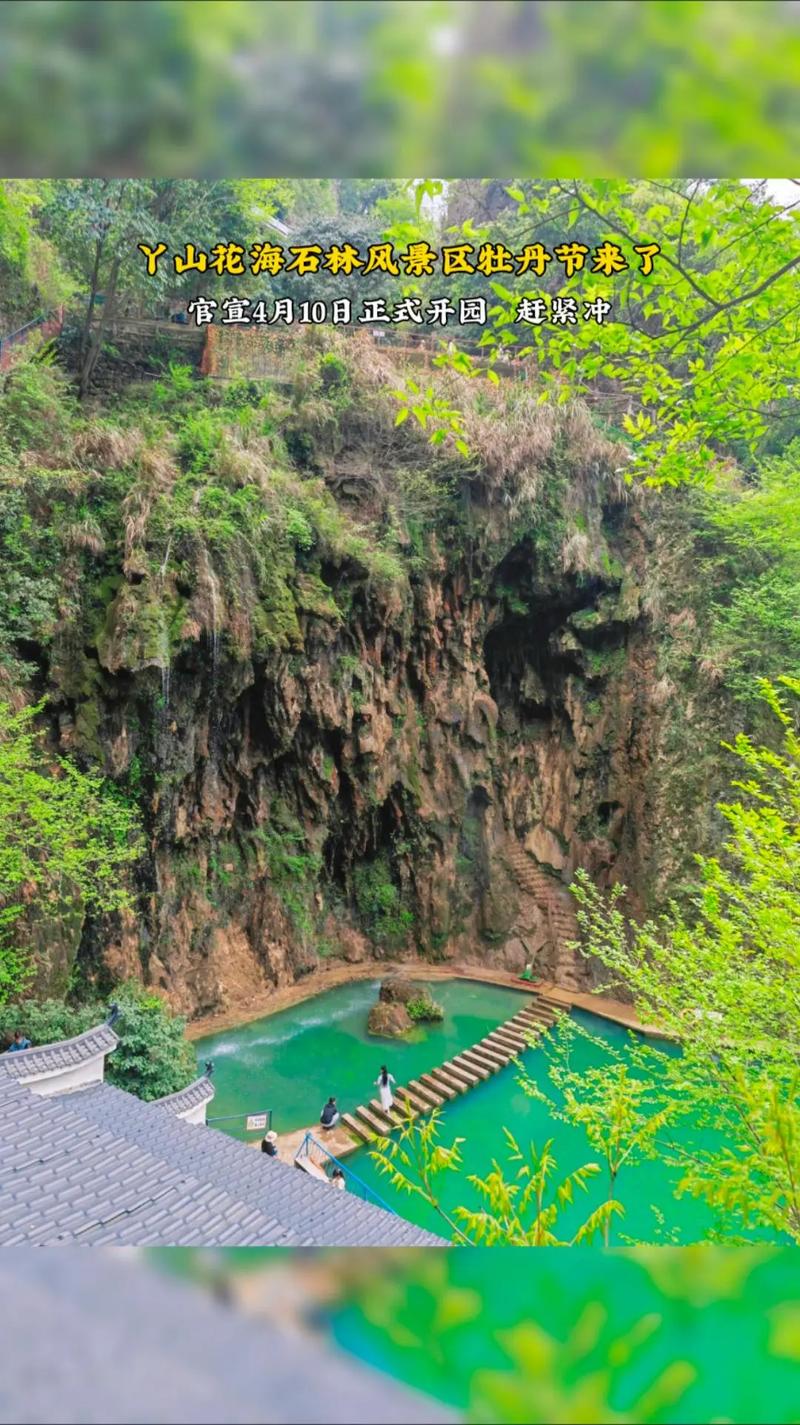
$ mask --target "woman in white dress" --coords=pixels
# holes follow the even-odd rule
[[[389,1073],[387,1067],[383,1065],[375,1085],[379,1088],[381,1106],[384,1112],[388,1112],[393,1106],[394,1101],[393,1097],[392,1086],[395,1082],[394,1076]]]

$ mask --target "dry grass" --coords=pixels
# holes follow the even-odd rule
[[[74,522],[68,526],[64,532],[63,541],[66,548],[72,551],[86,551],[97,557],[106,551],[106,543],[99,525],[90,515],[82,520]]]
[[[123,524],[125,540],[124,545],[123,572],[127,577],[144,574],[149,566],[142,549],[145,539],[148,520],[153,506],[159,494],[171,488],[177,474],[176,467],[170,451],[162,448],[146,447],[140,450],[138,466],[139,478],[122,501]]]
[[[76,434],[73,444],[73,459],[83,468],[100,470],[121,469],[133,462],[142,450],[143,440],[140,433],[131,429],[122,430],[115,427],[99,424],[87,426]]]

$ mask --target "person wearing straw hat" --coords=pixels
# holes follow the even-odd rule
[[[277,1134],[274,1130],[270,1130],[265,1135],[262,1141],[261,1148],[262,1152],[270,1156],[277,1156],[278,1151],[277,1144],[278,1139]]]

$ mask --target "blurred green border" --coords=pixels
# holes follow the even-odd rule
[[[155,176],[250,175],[622,175],[789,176],[796,159],[799,133],[800,13],[788,0],[414,0],[291,0],[48,0],[0,2],[0,173],[30,176],[136,173]]]

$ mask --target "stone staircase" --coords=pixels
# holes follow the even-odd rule
[[[544,914],[555,955],[552,971],[554,982],[566,990],[579,992],[582,987],[575,957],[567,948],[567,944],[579,939],[579,927],[569,892],[540,866],[519,841],[509,838],[506,847],[506,860],[520,889],[534,900]]]
[[[498,1072],[529,1046],[530,1042],[553,1025],[557,1014],[563,1007],[543,994],[527,997],[523,1008],[470,1048],[462,1051],[440,1067],[422,1075],[395,1090],[395,1106],[389,1111],[383,1110],[378,1099],[373,1099],[350,1113],[343,1113],[341,1121],[357,1141],[364,1143],[386,1135],[408,1120],[427,1115],[435,1108],[440,1108]]]

